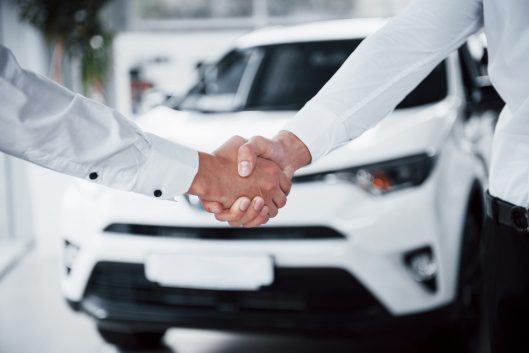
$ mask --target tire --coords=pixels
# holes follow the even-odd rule
[[[98,325],[97,329],[101,337],[108,343],[114,345],[120,349],[131,351],[140,350],[158,349],[164,345],[162,340],[166,330],[160,331],[154,331],[144,332],[131,330],[126,327],[114,328],[116,327],[109,328]]]

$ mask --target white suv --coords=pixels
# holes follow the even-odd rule
[[[416,322],[420,331],[443,325],[465,326],[467,333],[476,329],[479,321],[480,271],[478,256],[483,208],[482,195],[485,190],[490,147],[498,103],[483,74],[486,52],[476,37],[437,66],[387,119],[354,141],[298,172],[286,207],[266,226],[255,229],[230,229],[202,210],[196,199],[182,196],[177,202],[164,202],[129,193],[114,191],[81,181],[66,194],[63,213],[65,242],[63,293],[72,307],[93,316],[104,339],[121,346],[155,346],[169,327],[188,327],[231,330],[349,332],[362,335],[403,332]],[[244,36],[215,64],[202,66],[200,79],[184,98],[174,99],[144,115],[140,123],[146,130],[202,150],[212,150],[231,136],[273,135],[332,75],[361,41],[383,24],[384,20],[347,20],[265,29]]]

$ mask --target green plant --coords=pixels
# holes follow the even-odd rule
[[[81,68],[81,76],[84,90],[86,94],[91,90],[101,90],[109,58],[109,49],[112,39],[112,34],[105,30],[99,16],[101,9],[111,0],[15,0],[19,7],[20,19],[28,22],[40,30],[49,44],[53,47],[52,70],[52,77],[60,83],[62,79],[62,63],[65,54],[80,60]]]

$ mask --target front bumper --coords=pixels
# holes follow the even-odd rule
[[[446,229],[438,222],[432,202],[432,184],[424,187],[386,197],[381,203],[376,200],[365,201],[364,208],[355,207],[356,212],[364,212],[367,208],[369,215],[363,216],[344,214],[335,214],[333,219],[308,221],[303,219],[297,224],[282,222],[281,227],[297,230],[300,223],[305,227],[316,227],[322,224],[328,225],[342,236],[317,239],[282,239],[283,231],[276,237],[267,238],[267,232],[275,232],[266,227],[260,228],[261,234],[251,234],[256,238],[247,237],[243,240],[236,234],[225,234],[226,239],[213,239],[206,233],[187,238],[159,235],[132,235],[100,231],[94,234],[86,233],[71,240],[81,247],[70,274],[63,278],[63,291],[68,299],[78,302],[82,300],[89,279],[96,263],[104,262],[144,263],[147,256],[154,254],[187,253],[210,253],[229,256],[256,254],[273,256],[277,268],[335,268],[342,269],[355,276],[392,315],[406,315],[435,309],[452,301],[454,296],[454,276],[457,264],[453,260],[460,233],[460,229]],[[403,260],[403,254],[426,246],[431,247],[438,262],[438,290],[434,293],[426,290],[422,284],[416,282]],[[328,194],[341,195],[353,192],[348,187],[331,185],[332,188],[343,188],[342,193],[335,191]],[[149,221],[143,220],[144,224],[165,225],[175,224],[168,221]],[[439,237],[446,231],[457,239],[452,241],[445,236]],[[121,223],[118,217],[105,224]],[[199,226],[176,223],[189,229]],[[200,227],[212,227],[209,223],[203,222]],[[316,211],[309,212],[306,208],[308,214],[315,215]],[[294,198],[294,202],[300,202],[299,198]],[[272,227],[280,226],[277,221]],[[458,228],[457,222],[450,222]],[[297,210],[304,208],[298,205]]]
[[[299,333],[318,332],[337,334],[357,334],[362,336],[384,333],[395,336],[412,328],[418,334],[427,332],[438,325],[455,319],[455,311],[448,307],[424,314],[407,316],[393,316],[369,292],[360,282],[344,270],[332,268],[276,268],[274,284],[256,291],[217,291],[162,287],[146,279],[142,264],[102,262],[96,265],[90,279],[83,299],[79,302],[69,301],[72,307],[87,313],[104,324],[117,325],[147,329],[178,327],[242,331],[277,332],[295,332]]]

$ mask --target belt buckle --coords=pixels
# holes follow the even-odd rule
[[[529,214],[527,209],[523,207],[519,206],[516,206],[511,209],[511,219],[512,223],[518,231],[525,233],[529,233]]]

